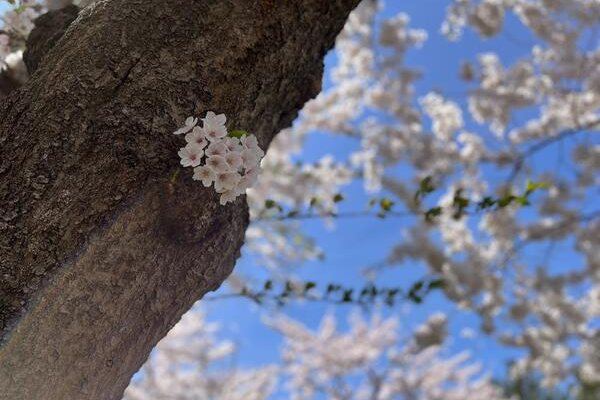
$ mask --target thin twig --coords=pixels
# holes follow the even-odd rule
[[[260,216],[252,219],[255,221],[270,221],[293,220],[320,219],[321,218],[351,218],[374,217],[394,217],[398,218],[414,216],[419,216],[410,212],[402,212],[388,211],[383,214],[371,212],[356,211],[354,212],[335,213],[329,212],[320,214],[318,213],[310,213],[286,215],[280,215],[271,217],[265,216]]]
[[[581,132],[580,131],[594,128],[600,124],[600,118],[583,126],[579,126],[573,129],[566,130],[554,136],[539,142],[529,148],[519,155],[511,172],[507,181],[510,185],[513,182],[522,169],[527,158],[549,146],[557,142]]]

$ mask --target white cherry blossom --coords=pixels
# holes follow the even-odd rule
[[[216,179],[216,175],[210,167],[203,165],[204,166],[199,166],[194,169],[193,179],[202,181],[202,182],[205,187],[209,187]]]
[[[257,166],[259,161],[259,158],[255,150],[253,149],[248,148],[241,152],[241,159],[243,160],[243,164],[244,168],[249,169],[253,168]]]
[[[217,155],[213,155],[215,156],[208,157],[206,161],[206,164],[214,173],[218,174],[225,173],[231,170],[227,162],[223,156]]]
[[[222,156],[224,157],[227,153],[228,149],[224,143],[220,142],[212,141],[206,150],[207,157],[208,156]]]
[[[229,137],[225,126],[226,118],[224,114],[218,115],[211,111],[207,111],[206,118],[202,118],[203,126],[197,126],[198,119],[194,117],[187,118],[185,126],[179,129],[176,134],[186,133],[185,138],[188,145],[179,151],[181,165],[195,167],[192,180],[201,181],[206,188],[214,185],[214,191],[222,194],[220,202],[224,205],[243,194],[255,184],[260,171],[259,163],[265,152],[258,146],[258,140],[252,135],[244,134],[241,140],[236,137]]]
[[[227,129],[225,126],[226,118],[224,114],[217,115],[213,112],[209,111],[203,119],[203,129],[208,140],[211,141],[216,141],[223,138],[227,135]]]
[[[225,173],[217,174],[217,178],[215,182],[215,189],[218,193],[222,193],[226,191],[234,191],[235,187],[239,183],[241,179],[241,175],[235,172],[229,172]]]
[[[224,142],[230,152],[241,152],[244,148],[241,144],[239,139],[235,137],[227,137]]]
[[[206,139],[203,131],[200,127],[196,126],[192,129],[192,131],[186,134],[185,139],[187,143],[194,143],[198,145],[202,148],[204,149],[208,143]]]
[[[182,160],[180,162],[182,166],[187,167],[196,167],[201,163],[204,152],[201,146],[195,143],[190,143],[185,147],[180,149],[178,154]]]
[[[236,190],[232,189],[223,192],[220,197],[220,203],[221,205],[225,205],[230,202],[232,202],[237,198],[239,194]]]
[[[191,117],[188,117],[185,121],[184,126],[183,126],[174,132],[175,135],[178,135],[186,133],[193,130],[193,129],[196,125],[199,119]]]
[[[243,160],[241,155],[239,152],[231,151],[225,155],[225,159],[230,167],[234,170],[239,170],[243,165]]]

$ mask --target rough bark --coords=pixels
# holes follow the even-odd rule
[[[42,58],[30,81],[0,103],[0,400],[119,399],[132,374],[142,365],[152,347],[197,299],[219,286],[233,268],[249,220],[244,197],[222,208],[215,193],[192,181],[190,169],[180,171],[176,154],[182,142],[170,132],[188,116],[212,110],[229,115],[229,125],[256,133],[263,148],[268,146],[275,133],[289,125],[304,102],[319,92],[323,58],[357,0],[103,0],[84,10]]]

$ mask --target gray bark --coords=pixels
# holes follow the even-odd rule
[[[191,180],[191,169],[181,170],[176,154],[182,139],[170,133],[189,115],[203,115],[208,109],[228,115],[228,125],[254,132],[265,149],[277,132],[291,123],[301,105],[319,92],[324,57],[357,0],[103,0],[83,10],[67,30],[36,55],[39,66],[28,83],[0,102],[0,400],[120,399],[133,373],[142,365],[152,348],[198,298],[217,288],[233,269],[249,220],[244,196],[224,207],[218,204],[218,194]]]

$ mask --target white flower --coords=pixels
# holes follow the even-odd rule
[[[205,127],[208,123],[208,125],[213,126],[224,126],[226,122],[226,118],[225,114],[216,114],[212,111],[208,111],[205,118],[202,119],[204,123]]]
[[[244,176],[249,178],[251,181],[252,182],[251,185],[255,183],[258,178],[261,169],[260,166],[256,166],[256,167],[248,169],[246,169],[245,174]]]
[[[224,142],[230,152],[239,152],[243,151],[244,147],[240,144],[240,140],[238,138],[232,137],[225,137]]]
[[[192,130],[196,125],[198,121],[198,118],[190,117],[188,117],[185,121],[185,125],[173,133],[177,135],[181,134],[186,133]]]
[[[234,189],[241,179],[241,175],[235,172],[228,172],[226,173],[218,174],[215,183],[215,190],[220,193]]]
[[[192,131],[186,134],[185,139],[187,143],[194,143],[198,145],[202,148],[206,147],[206,146],[208,142],[205,137],[203,130],[199,127],[197,126],[192,129]]]
[[[225,159],[229,165],[232,169],[237,170],[242,167],[243,163],[243,160],[239,152],[230,152],[225,155]]]
[[[243,161],[243,164],[246,169],[249,169],[254,167],[258,165],[259,161],[259,159],[256,153],[253,149],[246,149],[241,153],[241,157]]]
[[[244,135],[240,140],[240,141],[245,148],[248,149],[254,150],[255,153],[259,160],[265,155],[264,151],[259,147],[257,138],[253,135],[248,136]]]
[[[206,117],[203,120],[203,128],[206,136],[208,140],[212,141],[216,141],[226,136],[227,134],[227,130],[225,126],[226,118],[224,114],[216,115],[214,112],[210,111],[206,113]]]
[[[193,180],[201,180],[205,187],[209,187],[216,179],[216,174],[212,170],[212,169],[207,166],[197,166],[194,170]]]
[[[217,155],[207,157],[206,164],[211,170],[217,174],[219,174],[224,173],[229,171],[229,167],[224,157]]]
[[[233,190],[229,190],[224,192],[223,192],[220,197],[220,203],[221,205],[225,205],[229,202],[233,202],[237,197],[237,193]]]
[[[213,155],[224,156],[227,152],[227,148],[224,143],[213,141],[208,147],[206,151],[207,156],[215,156]]]
[[[257,148],[258,146],[258,142],[256,136],[252,135],[243,135],[240,139],[240,141],[245,148]]]
[[[181,159],[181,165],[185,167],[189,166],[194,167],[198,166],[201,162],[202,157],[204,153],[203,149],[198,145],[193,143],[189,143],[186,147],[180,149],[178,154]]]
[[[248,189],[253,186],[253,185],[256,181],[257,176],[253,175],[251,175],[245,174],[240,180],[237,185],[235,189],[235,192],[239,195],[241,195],[245,193],[247,189]]]

